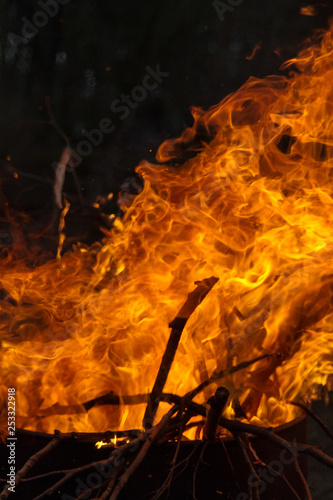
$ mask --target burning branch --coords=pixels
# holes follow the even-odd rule
[[[66,483],[77,475],[94,467],[109,464],[116,466],[108,484],[103,483],[104,493],[97,497],[101,500],[116,500],[134,472],[145,459],[150,449],[159,438],[168,435],[170,427],[177,421],[180,429],[185,427],[189,414],[183,411],[179,421],[179,415],[174,416],[180,409],[179,403],[173,405],[169,411],[158,424],[138,438],[122,445],[114,451],[108,459],[88,464],[88,465],[69,470],[59,470],[26,479],[23,478],[39,460],[53,449],[64,439],[73,436],[57,434],[53,440],[45,447],[29,459],[18,473],[19,478],[17,482],[23,483],[36,480],[57,474],[64,474],[63,478],[58,481],[51,487],[33,500],[41,500],[48,497],[58,490]],[[222,417],[217,419],[219,425],[230,431],[233,435],[241,439],[241,446],[246,454],[248,465],[251,461],[251,473],[255,472],[254,466],[257,460],[257,454],[253,454],[254,464],[250,457],[253,451],[247,436],[252,435],[258,436],[279,447],[288,451],[292,456],[295,462],[299,453],[311,456],[327,466],[333,469],[333,458],[314,447],[307,445],[288,441],[275,434],[271,429],[265,428],[235,420],[230,420]],[[192,401],[187,400],[186,407],[192,415],[206,415],[206,408]],[[220,408],[223,406],[221,400],[227,400],[227,391],[221,387],[214,399],[218,400]],[[162,488],[155,496],[156,500],[170,486],[173,475],[172,473]],[[128,467],[125,462],[129,457],[129,452],[135,448],[139,450]],[[172,463],[172,471],[176,466],[176,461],[180,445],[180,438]],[[7,499],[10,494],[5,487],[0,497],[1,500]],[[122,476],[118,479],[120,470],[124,470]],[[309,499],[309,490],[305,489]],[[256,494],[254,489],[250,494]],[[179,402],[184,400],[178,397]],[[260,459],[258,464],[263,465]],[[214,426],[216,421],[216,414],[214,420]]]
[[[37,417],[42,418],[54,415],[59,415],[83,413],[87,412],[95,406],[102,405],[135,405],[145,403],[149,400],[150,394],[144,394],[118,396],[111,391],[103,395],[80,404],[74,405],[60,405],[58,402],[46,409],[39,412]],[[263,359],[273,357],[281,358],[281,355],[273,353],[274,354],[265,354],[257,357],[251,360],[245,361],[227,369],[215,372],[198,386],[181,398],[173,394],[161,392],[159,401],[180,403],[181,399],[185,401],[194,399],[201,391],[213,383],[217,382],[225,377],[247,368],[252,365]],[[120,435],[124,435],[121,431]]]
[[[98,397],[81,404],[73,405],[60,405],[58,402],[46,409],[39,412],[38,417],[47,417],[53,415],[59,415],[83,413],[88,411],[95,406],[104,405],[135,405],[144,403],[148,401],[148,394],[144,394],[117,396],[112,390],[104,395]],[[166,399],[170,394],[162,394],[163,398]]]
[[[224,387],[219,387],[216,391],[214,396],[209,399],[207,403],[211,406],[208,412],[206,422],[203,431],[203,435],[205,440],[212,441],[216,438],[216,431],[218,424],[218,422],[227,403],[230,394],[228,389]]]
[[[70,148],[67,145],[63,150],[59,161],[57,164],[55,176],[54,186],[55,202],[58,208],[63,209],[62,194],[65,177],[66,170],[71,158]]]
[[[71,141],[64,131],[58,124],[56,121],[55,116],[51,107],[50,97],[46,95],[45,100],[46,107],[50,120],[50,125],[53,127],[66,143],[66,146],[63,150],[60,161],[58,162],[56,172],[56,177],[54,187],[56,203],[58,208],[62,209],[62,204],[61,195],[64,182],[65,174],[67,167],[70,167],[71,172],[73,175],[74,180],[78,195],[78,199],[82,209],[84,206],[84,201],[82,196],[82,192],[79,180],[78,179],[75,168],[73,167],[71,147],[70,145]]]
[[[163,389],[165,384],[184,328],[189,318],[196,308],[203,300],[217,282],[219,278],[212,277],[196,283],[198,287],[189,294],[187,299],[174,320],[168,325],[172,329],[160,366],[148,403],[144,417],[144,427],[148,428],[152,425]]]
[[[333,288],[333,280],[331,275],[323,275],[321,279],[320,283],[311,284],[308,289],[302,290],[292,300],[286,316],[279,325],[279,333],[277,339],[271,349],[282,354],[281,358],[271,358],[267,366],[258,369],[251,374],[252,388],[243,403],[243,407],[246,413],[251,415],[255,415],[259,405],[263,393],[255,388],[262,386],[282,363],[283,360],[288,360],[294,353],[302,334],[329,314],[332,308]]]
[[[202,382],[198,387],[186,394],[186,398],[191,400],[205,388],[211,384],[227,376],[237,372],[250,366],[263,359],[268,358],[275,357],[281,360],[282,356],[279,354],[272,353],[274,354],[265,354],[255,358],[251,360],[242,362],[237,365],[218,372],[214,372],[211,377]]]

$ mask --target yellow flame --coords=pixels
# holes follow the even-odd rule
[[[63,236],[59,239],[58,258],[33,268],[9,252],[1,262],[0,286],[6,293],[0,304],[0,328],[2,337],[0,399],[5,403],[8,387],[15,387],[17,395],[17,425],[28,429],[50,432],[54,430],[88,432],[141,427],[145,405],[96,406],[86,413],[80,404],[111,391],[120,396],[148,393],[152,388],[169,335],[168,327],[197,281],[214,275],[220,280],[187,322],[164,391],[184,395],[213,373],[266,352],[279,352],[284,357],[266,360],[221,381],[240,402],[252,421],[261,425],[278,425],[294,418],[298,411],[286,401],[311,394],[313,384],[325,384],[332,371],[333,355],[333,201],[333,39],[330,30],[283,67],[296,65],[299,70],[286,77],[252,78],[237,91],[206,112],[194,108],[195,125],[178,139],[164,142],[157,153],[158,166],[143,161],[136,170],[145,179],[143,190],[134,198],[121,198],[124,219],[115,218],[113,227],[102,242],[89,247],[79,246],[61,256]],[[56,405],[75,405],[82,410],[63,415],[42,416]],[[171,158],[176,164],[191,147],[197,154],[179,167],[169,167]],[[213,384],[196,398],[201,403],[216,390],[217,384]],[[64,221],[69,206],[67,201],[59,226],[59,234],[63,235]],[[233,412],[229,404],[226,414],[232,418]],[[168,405],[162,404],[159,412],[165,412]]]
[[[69,202],[65,199],[64,198],[65,206],[61,213],[58,230],[59,232],[59,241],[56,258],[61,261],[61,254],[63,246],[66,236],[63,230],[65,226],[65,218],[69,210],[70,206]]]

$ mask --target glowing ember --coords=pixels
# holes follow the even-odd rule
[[[116,219],[113,228],[102,243],[89,248],[78,245],[73,251],[33,269],[17,257],[17,249],[2,259],[0,285],[7,295],[1,302],[1,400],[6,401],[8,387],[17,387],[17,425],[28,429],[51,432],[56,428],[89,432],[141,427],[145,405],[99,406],[88,411],[42,417],[42,412],[54,405],[77,405],[111,391],[121,396],[148,393],[152,388],[169,333],[168,323],[173,319],[197,281],[215,275],[219,281],[188,321],[164,390],[183,396],[213,372],[269,352],[280,352],[285,357],[261,361],[248,371],[241,371],[222,381],[234,398],[236,394],[253,422],[277,425],[292,419],[298,409],[285,403],[289,400],[309,394],[314,383],[324,383],[332,371],[333,343],[333,35],[329,31],[321,38],[321,45],[305,49],[293,63],[299,69],[290,78],[274,76],[260,80],[252,78],[236,92],[208,111],[194,110],[195,124],[178,139],[161,144],[157,158],[162,163],[182,156],[187,149],[195,149],[199,153],[180,168],[143,163],[136,169],[145,181],[143,191],[131,200],[127,197],[120,201],[125,214],[122,220]],[[217,388],[211,386],[196,398],[202,402]],[[226,412],[230,417],[234,414],[230,405]],[[200,137],[210,137],[206,144]]]

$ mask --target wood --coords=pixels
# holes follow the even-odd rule
[[[124,474],[120,478],[111,496],[110,495],[110,500],[116,500],[128,481],[131,476],[141,463],[144,459],[153,443],[161,433],[175,412],[179,410],[178,404],[176,405],[169,410],[169,411],[154,428],[151,434],[147,439],[136,457],[126,470]]]
[[[36,463],[58,446],[63,439],[62,435],[59,431],[55,431],[55,436],[46,446],[29,458],[22,468],[15,474],[15,479],[16,488],[20,482],[28,473],[32,469]],[[12,492],[8,489],[9,485],[7,484],[4,488],[0,496],[0,499],[3,500],[7,499]]]
[[[289,404],[296,406],[300,408],[304,411],[320,426],[327,436],[331,439],[333,439],[333,434],[324,422],[305,404],[300,402],[292,401],[288,401],[288,405]]]
[[[248,367],[257,362],[263,359],[272,357],[280,359],[280,354],[265,354],[255,358],[251,360],[242,362],[237,365],[218,372],[214,372],[213,375],[201,383],[198,387],[191,391],[186,394],[185,398],[190,400],[194,398],[198,394],[206,387],[211,384],[219,380],[224,377],[232,374],[243,369]]]
[[[204,440],[213,441],[216,437],[216,432],[219,420],[226,405],[229,397],[230,393],[228,389],[224,387],[219,387],[216,391],[214,396],[209,399],[207,403],[211,406],[208,412],[207,417],[203,431],[203,436]]]
[[[154,428],[139,438],[133,440],[114,450],[108,459],[93,463],[84,466],[69,470],[54,471],[27,479],[22,479],[22,482],[32,481],[55,474],[64,474],[64,477],[33,500],[40,500],[49,498],[68,481],[84,471],[87,471],[96,465],[111,463],[116,466],[120,465],[124,468],[121,478],[110,478],[109,484],[103,484],[103,488],[107,493],[112,500],[116,500],[135,470],[145,459],[152,445],[158,441],[160,437],[168,434],[173,424],[174,414],[180,410],[180,403],[173,405],[170,410]],[[327,466],[333,469],[333,458],[327,455],[315,447],[300,443],[290,442],[278,436],[269,428],[265,428],[235,420],[230,420],[222,417],[218,419],[218,424],[227,429],[233,434],[247,439],[247,435],[257,435],[280,448],[288,450],[295,460],[295,467],[297,467],[296,460],[299,453],[311,456]],[[40,458],[53,449],[60,442],[60,437],[56,436],[47,446],[29,459],[21,470],[20,474],[26,474]],[[187,407],[193,414],[206,416],[206,408],[192,401],[187,401]],[[138,445],[136,455],[128,466],[128,459],[135,443]],[[5,500],[8,496],[5,488],[0,498]],[[106,498],[101,491],[97,498]],[[178,397],[179,402],[183,402],[182,398]],[[255,454],[253,459],[257,461]],[[179,441],[177,447],[181,446]],[[249,447],[249,452],[253,451]]]
[[[187,299],[174,320],[168,325],[172,329],[167,344],[153,388],[150,395],[143,422],[143,427],[147,429],[151,428],[158,407],[159,401],[178,347],[179,342],[184,328],[189,318],[196,308],[203,300],[217,282],[219,278],[211,277],[200,282],[196,282],[197,288],[189,294]]]
[[[267,365],[251,373],[251,384],[252,388],[249,392],[242,405],[244,410],[249,417],[255,415],[259,406],[263,393],[255,387],[261,387],[275,372],[277,368],[281,365],[283,360],[288,360],[301,345],[299,341],[303,333],[321,320],[332,311],[333,297],[333,279],[331,273],[321,277],[320,282],[301,290],[291,301],[288,307],[288,313],[279,326],[277,339],[270,349],[281,354],[281,358],[271,358]]]

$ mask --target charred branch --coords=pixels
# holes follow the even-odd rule
[[[223,378],[236,372],[246,368],[259,361],[266,358],[271,358],[271,357],[280,359],[283,357],[279,354],[272,353],[274,354],[265,354],[255,358],[252,360],[242,362],[237,365],[227,369],[218,372],[214,372],[213,375],[199,385],[198,387],[186,394],[186,398],[191,400],[198,394],[206,387],[211,384]]]
[[[174,404],[160,422],[149,431],[114,450],[108,459],[88,464],[88,465],[69,470],[60,470],[26,479],[24,477],[40,459],[55,448],[62,439],[72,438],[72,435],[57,435],[47,446],[31,457],[18,473],[19,480],[23,482],[36,480],[57,474],[63,474],[62,478],[33,500],[41,500],[50,496],[71,479],[97,465],[101,466],[111,464],[115,467],[109,481],[100,485],[104,491],[95,498],[116,500],[134,472],[147,456],[151,447],[170,432],[174,425],[178,426],[178,441],[175,454],[170,465],[172,471],[179,466],[177,459],[182,433],[186,426],[186,422],[190,415],[206,415],[206,407],[188,400],[186,404],[186,409],[182,411],[179,402],[185,402],[182,398],[178,397],[178,404]],[[255,470],[252,466],[256,463],[263,464],[255,453],[247,437],[252,435],[261,437],[269,443],[286,450],[294,457],[295,467],[297,468],[296,460],[299,454],[305,454],[314,458],[328,467],[333,469],[333,458],[314,447],[300,443],[290,442],[277,435],[269,428],[265,428],[235,420],[220,417],[217,424],[228,430],[238,439],[246,458],[249,468],[251,463],[251,474]],[[173,471],[161,491],[156,493],[155,498],[159,498],[170,486],[173,476]],[[5,487],[0,497],[1,500],[9,497],[10,493]],[[256,499],[256,488],[250,492]],[[308,488],[306,489],[308,500],[310,497]],[[134,447],[136,452],[132,460]],[[128,466],[128,460],[131,456],[131,461]],[[226,391],[221,396],[226,396]],[[300,476],[303,482],[306,480]]]
[[[219,387],[216,391],[214,396],[209,399],[207,403],[210,405],[210,409],[208,410],[206,422],[203,430],[203,434],[204,440],[213,441],[216,437],[216,431],[218,424],[219,420],[226,405],[230,394],[228,389],[224,387]]]
[[[110,392],[81,404],[75,405],[61,405],[57,403],[50,407],[39,412],[37,416],[41,418],[53,415],[72,414],[87,412],[88,411],[95,406],[102,405],[135,405],[144,403],[148,401],[150,394],[145,394],[129,395],[119,396],[110,391]],[[227,376],[237,372],[250,366],[263,359],[271,357],[280,357],[280,354],[265,354],[248,361],[245,361],[233,367],[213,373],[209,378],[204,381],[197,387],[185,395],[183,399],[192,399],[205,388]],[[176,396],[170,393],[165,393],[161,392],[159,399],[160,401],[171,402],[179,401],[179,396]]]
[[[163,389],[165,384],[173,361],[175,356],[182,333],[185,326],[192,313],[203,300],[217,282],[219,278],[212,277],[196,283],[198,287],[189,294],[187,299],[174,320],[169,325],[171,332],[169,338],[160,366],[152,391],[150,395],[144,418],[143,427],[148,428],[152,425]]]

